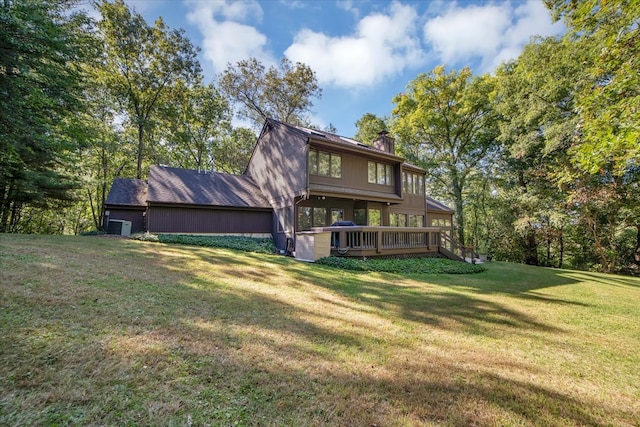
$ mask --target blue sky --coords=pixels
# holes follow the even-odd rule
[[[428,72],[442,63],[449,69],[459,69],[467,65],[477,74],[492,72],[501,62],[518,56],[523,46],[535,35],[547,36],[563,34],[563,23],[552,24],[550,14],[540,0],[488,1],[434,1],[276,0],[261,1],[199,0],[124,0],[151,23],[160,15],[171,28],[183,28],[193,44],[201,48],[200,59],[207,82],[214,80],[227,64],[250,57],[256,57],[267,65],[275,64],[284,56],[295,62],[304,62],[316,72],[323,95],[315,104],[312,120],[321,127],[332,123],[341,135],[352,136],[355,132],[354,122],[368,111],[381,116],[390,115],[393,108],[392,98],[405,89],[407,83],[423,72]]]

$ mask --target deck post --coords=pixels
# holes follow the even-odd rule
[[[382,251],[382,232],[381,230],[377,230],[376,237],[376,251],[377,253],[381,253]]]

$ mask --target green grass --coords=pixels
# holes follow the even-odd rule
[[[300,425],[399,426],[431,425],[570,426],[640,426],[640,279],[601,274],[539,268],[505,263],[486,263],[487,272],[472,275],[357,272],[298,262],[290,258],[229,250],[95,237],[0,235],[0,425]]]

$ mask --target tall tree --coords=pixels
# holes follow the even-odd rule
[[[488,76],[473,77],[470,69],[466,68],[459,71],[446,72],[444,67],[440,66],[427,74],[421,74],[407,86],[407,92],[396,96],[393,101],[397,105],[393,111],[393,132],[399,139],[399,144],[409,159],[427,170],[427,176],[432,186],[444,189],[455,205],[457,228],[457,237],[460,244],[465,245],[464,197],[468,182],[488,158],[496,146],[494,141],[497,134],[491,100],[494,83],[492,78]]]
[[[112,3],[104,0],[98,6],[103,18],[98,25],[104,45],[103,60],[103,70],[98,76],[120,102],[122,113],[137,130],[137,161],[136,174],[139,179],[143,177],[143,161],[146,152],[147,134],[153,130],[155,118],[160,105],[170,97],[170,93],[180,80],[191,84],[199,81],[201,71],[197,56],[197,51],[185,35],[183,30],[171,30],[160,17],[151,28],[141,15],[129,9],[123,0],[117,0]]]
[[[386,119],[385,118],[381,118],[371,113],[365,113],[359,120],[355,122],[356,129],[356,133],[354,137],[355,140],[365,143],[370,143],[378,137],[378,133],[382,131],[389,131]]]
[[[173,101],[163,107],[163,117],[168,131],[165,137],[164,147],[170,163],[185,168],[211,170],[218,168],[219,160],[216,156],[217,147],[230,136],[232,113],[227,101],[212,85],[195,84],[191,86],[180,85],[179,90],[174,91]]]
[[[234,65],[229,64],[220,77],[220,89],[231,99],[240,105],[239,113],[241,117],[251,120],[257,129],[261,126],[266,118],[272,118],[294,124],[303,124],[307,122],[306,116],[313,106],[313,98],[320,98],[322,92],[317,83],[315,72],[308,66],[299,62],[295,64],[284,57],[277,68],[273,66],[267,69],[261,62],[254,58],[238,62]]]
[[[500,138],[504,149],[500,160],[503,196],[508,201],[508,208],[513,211],[514,220],[513,225],[523,262],[530,264],[539,264],[538,246],[543,238],[550,248],[549,237],[554,236],[561,240],[562,225],[556,219],[561,217],[562,210],[561,205],[567,194],[560,186],[560,173],[570,167],[567,151],[574,142],[578,118],[575,111],[575,92],[581,81],[580,61],[582,50],[571,44],[549,38],[537,39],[526,45],[518,60],[502,65],[497,72],[497,101],[494,107],[499,114]],[[547,67],[538,67],[543,62]]]
[[[574,148],[576,164],[594,174],[602,169],[609,169],[616,175],[624,175],[629,167],[640,165],[640,74],[638,70],[640,66],[640,2],[633,0],[612,0],[608,1],[586,0],[578,2],[570,0],[544,0],[556,19],[563,18],[570,30],[564,39],[589,44],[589,54],[582,63],[589,85],[585,85],[577,95],[577,105],[581,122],[581,143]]]
[[[68,158],[82,143],[82,133],[75,115],[81,108],[82,73],[80,66],[88,53],[87,18],[79,13],[69,13],[67,3],[50,0],[35,1],[13,0],[0,3],[0,114],[0,232],[15,231],[24,206],[46,207],[51,203],[71,200],[71,191],[79,185],[66,167]]]

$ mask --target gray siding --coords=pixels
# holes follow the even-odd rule
[[[257,233],[272,233],[272,212],[268,211],[196,208],[150,206],[148,214],[148,227],[150,232],[155,233],[210,233],[231,234],[240,233],[244,234]]]
[[[246,172],[256,183],[274,208],[283,207],[291,204],[294,197],[303,194],[306,190],[307,138],[292,131],[283,125],[271,122],[268,126],[265,126],[252,155]]]

